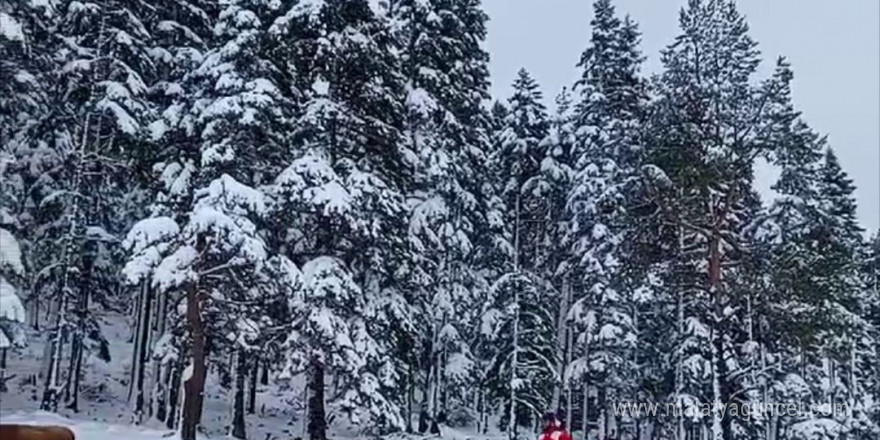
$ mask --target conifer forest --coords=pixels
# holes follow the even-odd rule
[[[175,439],[369,439],[530,440],[540,435],[542,413],[555,410],[576,440],[880,440],[880,237],[862,226],[856,212],[855,186],[824,133],[810,127],[793,101],[794,69],[787,59],[765,59],[734,0],[688,0],[680,11],[677,35],[659,55],[662,69],[646,72],[639,25],[611,0],[596,0],[582,26],[588,43],[574,60],[580,78],[562,90],[545,90],[525,68],[515,77],[508,100],[491,96],[486,12],[480,0],[0,0],[0,420],[24,413],[97,420],[172,433]],[[779,171],[771,198],[755,190],[755,169],[763,163]],[[799,405],[797,414],[735,410],[768,402]],[[629,404],[660,405],[657,414],[619,410]],[[681,415],[660,414],[669,405],[685,409]],[[720,404],[724,410],[703,411],[703,402]]]

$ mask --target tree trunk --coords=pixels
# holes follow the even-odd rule
[[[268,361],[263,361],[263,366],[260,377],[260,384],[265,386],[269,384],[269,374]]]
[[[154,382],[152,394],[152,402],[155,409],[153,413],[157,420],[164,422],[167,416],[167,407],[168,403],[167,398],[167,383],[169,380],[170,375],[169,374],[170,366],[166,365],[160,365],[157,361],[156,363],[158,367],[154,376]]]
[[[514,300],[513,334],[511,363],[510,392],[510,409],[508,425],[508,439],[513,440],[517,439],[516,408],[516,390],[515,386],[518,381],[517,371],[519,344],[519,290],[518,274],[519,276],[519,258],[520,210],[520,196],[517,190],[515,210],[514,249],[513,268],[517,278],[514,287]]]
[[[584,345],[584,354],[585,364],[587,369],[582,376],[583,386],[582,418],[581,425],[582,430],[585,440],[588,439],[588,435],[590,427],[589,424],[589,385],[590,375],[589,368],[591,335],[588,333],[585,338]]]
[[[169,380],[171,368],[169,365],[163,365],[161,360],[154,360],[152,378],[151,415],[155,415],[156,419],[161,421],[165,421],[167,416],[167,385]],[[161,338],[165,334],[167,318],[167,293],[160,293],[156,299],[156,309],[153,321],[156,322],[156,336]],[[152,350],[154,343],[150,343],[150,349]]]
[[[33,317],[32,324],[35,331],[40,331],[39,314],[40,300],[39,289],[37,288],[32,290],[33,294]]]
[[[709,264],[709,285],[712,296],[715,319],[712,339],[715,368],[715,398],[723,405],[727,405],[730,401],[730,397],[732,393],[731,386],[728,379],[728,368],[725,357],[724,334],[723,330],[724,322],[724,306],[722,301],[721,270],[721,259],[720,238],[716,231],[710,243]],[[733,440],[732,418],[723,413],[717,421],[723,440]]]
[[[248,373],[249,375],[248,397],[247,408],[247,414],[255,414],[256,393],[258,384],[259,366],[260,364],[258,356],[254,356],[254,361],[250,364],[251,367]]]
[[[6,382],[7,355],[7,348],[0,348],[0,393],[7,391]]]
[[[318,356],[314,355],[311,359],[311,370],[309,388],[308,405],[309,409],[308,424],[308,434],[310,440],[327,440],[326,431],[326,423],[324,403],[324,366],[322,361]]]
[[[598,412],[597,422],[598,426],[598,436],[599,440],[605,440],[610,433],[610,426],[607,409],[608,403],[608,387],[604,385],[600,386],[597,386],[597,403],[596,407]]]
[[[566,396],[566,429],[572,430],[573,402],[572,378],[569,377],[565,384]],[[571,362],[571,357],[573,353],[574,345],[574,332],[570,327],[567,331],[567,346],[565,352],[565,369]]]
[[[133,382],[130,388],[134,391],[130,393],[130,402],[132,405],[132,422],[137,425],[143,421],[145,397],[144,393],[145,369],[148,363],[149,355],[149,336],[151,328],[151,320],[152,304],[151,291],[147,282],[143,281],[140,296],[138,303],[139,308],[138,313],[137,334],[135,338],[134,355],[132,361],[133,375],[134,373]]]
[[[71,389],[73,385],[77,361],[77,358],[81,358],[82,344],[81,336],[77,328],[72,335],[70,356],[68,360],[67,373],[67,379],[64,384],[64,390],[63,401],[69,403],[71,400]]]
[[[48,361],[46,372],[44,392],[41,401],[40,410],[52,412],[56,412],[58,405],[59,380],[63,345],[65,341],[66,315],[67,302],[66,297],[66,290],[63,283],[59,288],[58,308],[55,318],[55,326],[49,333],[49,338],[47,342],[47,353]]]
[[[175,429],[179,418],[180,393],[181,385],[183,360],[181,359],[175,363],[168,377],[170,382],[168,387],[167,412],[165,418],[167,429]]]
[[[183,412],[181,424],[181,440],[196,440],[197,429],[200,423],[203,404],[205,379],[207,372],[205,354],[205,336],[201,314],[201,299],[202,293],[198,283],[194,282],[188,287],[186,309],[188,326],[191,339],[191,363],[183,374],[184,387]],[[198,249],[204,249],[204,239],[200,237]]]
[[[405,428],[407,433],[413,433],[413,427],[412,423],[413,413],[414,387],[414,382],[415,382],[413,362],[408,360],[407,365],[408,370],[407,372],[406,395],[406,424]]]
[[[584,440],[589,439],[589,428],[590,430],[589,421],[589,385],[585,374],[583,382],[583,392],[582,415],[581,426]]]
[[[557,375],[553,391],[551,405],[551,409],[556,410],[560,409],[560,403],[563,386],[563,376],[566,365],[564,361],[564,353],[566,342],[566,327],[567,329],[566,318],[568,313],[569,293],[569,287],[568,278],[565,274],[563,277],[562,296],[558,312],[557,321],[555,351],[555,360],[557,363]]]
[[[90,281],[92,276],[93,260],[92,254],[96,251],[92,245],[88,245],[83,260],[83,269],[79,279],[79,291],[77,297],[77,303],[75,315],[77,321],[74,333],[65,399],[68,403],[67,407],[73,411],[78,413],[78,400],[82,369],[82,361],[84,353],[84,340],[90,296]]]
[[[233,412],[232,428],[231,436],[238,439],[246,440],[245,413],[245,397],[244,393],[245,381],[247,374],[247,362],[245,353],[243,349],[238,349],[235,355],[234,391]]]
[[[78,401],[82,370],[83,348],[82,335],[81,333],[75,336],[73,350],[71,354],[71,362],[72,366],[71,371],[68,377],[68,383],[73,385],[68,386],[68,395],[65,397],[69,404],[66,406],[74,412],[78,412]]]
[[[133,349],[131,367],[129,373],[129,378],[127,400],[131,405],[135,393],[136,379],[138,375],[137,371],[141,365],[137,361],[139,358],[139,348],[141,329],[143,322],[143,314],[144,292],[145,286],[147,281],[142,281],[138,292],[136,296],[135,307],[135,325],[132,334]]]

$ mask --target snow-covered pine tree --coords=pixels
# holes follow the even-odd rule
[[[66,375],[64,393],[70,407],[76,411],[83,353],[95,345],[99,357],[108,358],[107,346],[91,312],[92,284],[97,278],[115,277],[115,268],[107,265],[107,245],[116,241],[104,220],[119,213],[105,210],[121,192],[94,190],[98,187],[108,188],[108,183],[117,187],[126,183],[115,178],[122,175],[121,150],[137,142],[146,108],[143,102],[144,77],[150,73],[144,43],[146,36],[135,7],[117,2],[86,4],[74,2],[58,9],[54,18],[53,35],[58,38],[53,64],[40,74],[40,82],[52,87],[47,106],[52,110],[34,131],[30,141],[33,145],[25,155],[27,161],[54,162],[50,172],[42,173],[28,203],[34,208],[29,217],[33,223],[27,228],[37,233],[32,239],[36,245],[28,251],[39,276],[34,279],[33,294],[49,297],[52,324],[45,356],[45,387],[42,408],[56,410],[63,372],[60,364],[63,345],[70,339],[72,353]],[[110,300],[107,290],[93,299]],[[72,280],[71,272],[79,274]]]
[[[748,296],[741,293],[750,274],[743,260],[754,244],[749,234],[759,216],[759,208],[752,187],[754,160],[773,149],[761,138],[767,109],[761,104],[773,98],[767,92],[749,83],[759,62],[756,44],[748,35],[748,27],[732,1],[692,0],[680,15],[681,34],[662,54],[664,71],[657,81],[657,99],[654,103],[646,171],[658,178],[648,198],[662,218],[660,235],[672,252],[667,262],[674,263],[667,283],[678,297],[677,350],[674,365],[676,380],[674,398],[680,402],[687,392],[702,402],[729,403],[747,389],[742,372],[748,370],[738,354],[739,342],[747,338],[742,322]],[[682,418],[671,434],[683,439],[685,429],[717,439],[733,440],[739,420],[714,410],[709,416],[683,427]]]
[[[26,344],[26,336],[24,329],[26,318],[26,312],[15,286],[21,285],[25,275],[25,268],[22,262],[21,249],[17,239],[10,230],[10,226],[14,226],[14,219],[9,213],[8,205],[13,199],[7,196],[7,180],[6,169],[11,157],[1,157],[0,162],[0,392],[7,392],[6,364],[7,352],[12,349],[21,348]]]
[[[873,347],[864,347],[865,359],[861,365],[861,371],[865,378],[862,384],[864,394],[870,396],[876,401],[880,398],[880,350],[880,231],[874,231],[864,244],[862,252],[862,275],[865,298],[865,317],[872,329],[870,333]],[[872,420],[874,425],[880,425],[880,413],[875,409],[866,409],[866,415]]]
[[[151,108],[151,119],[143,135],[144,147],[129,149],[128,153],[133,165],[131,171],[139,188],[134,194],[141,194],[141,205],[150,208],[130,216],[131,221],[157,217],[156,222],[130,227],[123,247],[129,258],[123,269],[124,280],[133,287],[134,306],[133,349],[129,395],[133,423],[140,423],[146,415],[154,416],[170,429],[177,427],[179,395],[185,317],[177,312],[183,291],[159,288],[152,280],[156,268],[166,253],[186,216],[191,198],[191,184],[195,168],[194,154],[185,131],[169,129],[169,124],[179,119],[180,103],[185,96],[184,75],[198,67],[205,50],[212,37],[211,23],[217,16],[216,3],[197,0],[179,1],[158,1],[143,14],[144,27],[150,36],[148,51],[153,68],[146,94]],[[174,228],[166,221],[170,218],[176,222]],[[152,372],[147,370],[152,362]]]
[[[851,412],[835,415],[842,434],[856,438],[868,438],[878,436],[880,428],[869,416],[872,409],[872,399],[865,395],[864,382],[871,370],[863,371],[862,366],[867,359],[875,359],[872,349],[874,344],[870,323],[865,320],[869,297],[865,293],[859,273],[859,253],[863,240],[863,230],[857,220],[855,195],[852,181],[841,167],[834,151],[827,147],[822,161],[818,181],[819,209],[823,213],[818,228],[810,238],[818,247],[819,260],[812,270],[813,275],[818,278],[817,289],[824,294],[822,309],[829,315],[829,321],[823,327],[822,355],[825,359],[829,386],[824,394],[834,403],[846,403]]]
[[[601,435],[619,435],[624,430],[610,413],[610,402],[633,397],[636,368],[634,353],[637,330],[633,321],[635,302],[631,282],[623,265],[634,258],[626,254],[626,236],[632,236],[627,211],[630,207],[637,175],[641,150],[640,129],[646,102],[645,86],[639,72],[642,57],[638,48],[639,34],[637,27],[629,18],[619,19],[610,0],[600,0],[595,3],[590,43],[582,55],[579,65],[583,70],[575,89],[574,125],[575,141],[573,154],[574,174],[567,198],[571,225],[569,235],[576,285],[571,314],[578,335],[577,354],[567,375],[583,384],[585,397],[593,393],[586,387],[593,386],[598,396],[597,426]],[[592,415],[583,400],[581,429],[590,429]]]
[[[769,221],[761,226],[766,243],[756,250],[766,257],[769,284],[751,296],[749,324],[751,369],[748,379],[755,392],[749,399],[760,401],[798,398],[820,405],[830,402],[845,403],[851,408],[862,407],[842,417],[826,418],[763,416],[754,421],[752,431],[772,439],[785,430],[800,435],[814,430],[866,435],[873,429],[868,412],[860,402],[865,392],[857,389],[862,381],[855,365],[865,365],[863,358],[871,352],[870,324],[865,320],[867,300],[856,260],[862,240],[859,227],[854,218],[855,205],[851,185],[822,138],[801,121],[790,100],[790,84],[792,73],[787,60],[779,59],[774,77],[764,85],[764,90],[775,89],[767,103],[767,124],[762,134],[763,141],[774,148],[773,161],[782,170],[774,188],[780,196],[771,204]]]
[[[43,190],[42,186],[36,184],[44,171],[58,165],[55,157],[34,138],[39,130],[49,111],[46,82],[42,77],[53,69],[51,56],[58,40],[49,32],[56,19],[56,11],[51,3],[24,1],[2,1],[0,5],[0,18],[3,24],[0,34],[0,112],[0,166],[3,170],[0,191],[0,224],[16,241],[23,265],[33,269],[29,251],[36,244],[33,240],[34,234],[28,223],[33,214],[27,189]],[[35,328],[39,328],[39,297],[33,293],[29,282],[25,280],[16,280],[7,272],[7,281],[17,285],[19,294],[27,292],[25,304],[28,308],[29,320]]]
[[[419,291],[414,303],[421,316],[427,316],[432,325],[423,329],[417,349],[423,352],[422,410],[425,420],[445,419],[451,423],[467,423],[470,415],[466,408],[474,404],[475,384],[471,379],[474,359],[469,346],[469,335],[475,334],[470,318],[481,290],[485,290],[486,280],[476,269],[477,229],[484,223],[480,179],[475,167],[485,160],[486,144],[480,102],[473,97],[486,96],[485,65],[486,55],[478,45],[485,33],[482,14],[471,5],[440,0],[422,1],[402,0],[390,2],[403,69],[407,82],[407,119],[403,140],[415,154],[415,184],[408,198],[411,213],[410,232],[412,245],[420,259],[412,269]]]
[[[871,419],[871,411],[865,403],[865,371],[871,371],[869,358],[873,357],[873,337],[866,307],[870,304],[859,276],[858,247],[862,241],[858,224],[853,221],[855,208],[851,184],[823,139],[814,134],[802,122],[796,121],[791,139],[801,142],[782,143],[777,157],[783,168],[777,187],[782,197],[774,203],[773,214],[772,304],[763,311],[768,323],[767,330],[776,349],[761,355],[782,364],[782,369],[772,379],[770,390],[765,390],[763,395],[772,398],[797,398],[830,412],[825,418],[821,414],[803,415],[797,418],[773,417],[763,423],[763,430],[770,439],[779,432],[789,432],[793,435],[814,435],[821,432],[825,439],[843,435],[868,439],[877,432],[876,422]],[[834,404],[845,404],[848,409],[845,413],[830,414]]]
[[[538,195],[547,198],[548,208],[546,213],[542,242],[543,254],[538,262],[541,266],[540,276],[557,303],[556,322],[556,332],[554,340],[556,375],[554,379],[553,394],[549,405],[550,409],[562,409],[563,390],[566,394],[565,414],[570,423],[571,411],[571,392],[570,381],[566,380],[565,370],[570,360],[569,333],[573,333],[570,324],[569,313],[573,296],[570,246],[571,234],[570,223],[567,209],[568,195],[574,174],[573,157],[575,142],[575,127],[571,94],[567,89],[563,89],[556,98],[556,110],[551,120],[549,135],[542,142],[543,158],[541,164],[542,177],[535,182]]]
[[[408,305],[401,289],[403,280],[398,271],[408,260],[403,197],[412,180],[406,158],[412,156],[401,139],[404,120],[405,89],[386,7],[381,3],[358,0],[328,0],[301,4],[291,19],[299,20],[306,29],[298,46],[312,49],[309,68],[302,72],[304,105],[294,133],[294,160],[275,180],[275,193],[279,208],[294,214],[284,248],[291,259],[303,267],[303,290],[288,298],[295,325],[287,340],[287,374],[309,373],[308,430],[312,440],[326,439],[326,405],[366,429],[399,429],[405,427],[402,410],[404,395],[393,355],[398,349],[393,325],[406,317]],[[325,376],[336,384],[324,402]]]
[[[498,135],[498,150],[494,151],[492,164],[499,187],[498,191],[504,214],[501,240],[506,268],[493,283],[482,314],[482,335],[491,345],[491,362],[488,376],[493,397],[503,403],[504,412],[501,421],[511,439],[517,438],[520,425],[536,421],[549,405],[556,371],[554,342],[556,331],[555,309],[552,297],[546,295],[539,271],[538,260],[542,252],[547,201],[542,195],[542,181],[541,164],[544,158],[543,142],[548,136],[550,124],[538,85],[523,68],[513,83],[513,95],[508,99],[509,112]]]
[[[0,18],[3,24],[0,35],[0,102],[0,147],[6,162],[5,178],[12,181],[14,168],[10,167],[9,156],[16,154],[23,155],[29,146],[28,139],[30,132],[47,113],[47,84],[41,78],[45,71],[51,70],[52,63],[50,47],[57,42],[50,31],[56,17],[52,3],[31,1],[6,1],[0,2]],[[6,192],[14,189],[6,187]]]
[[[29,46],[34,40],[29,20],[38,19],[39,15],[31,9],[33,4],[21,2],[1,2],[0,7],[0,19],[4,23],[0,32],[0,104],[0,149],[0,311],[0,358],[0,390],[6,392],[6,378],[5,374],[7,351],[24,345],[25,341],[23,327],[26,320],[26,314],[16,287],[21,288],[24,284],[25,267],[22,258],[22,250],[16,235],[19,224],[16,214],[24,188],[22,169],[16,168],[17,154],[21,152],[21,139],[25,133],[25,127],[41,116],[45,98],[44,93],[31,70],[35,67],[32,63],[43,55]]]
[[[492,160],[487,163],[486,181],[484,187],[486,223],[481,227],[480,240],[477,246],[478,257],[477,262],[485,280],[497,280],[511,271],[511,262],[512,248],[505,231],[509,226],[507,222],[508,212],[504,200],[501,196],[501,184],[503,176],[499,171],[499,161]],[[487,321],[484,312],[491,309],[492,289],[492,283],[482,296],[478,308],[480,324],[472,338],[472,350],[479,375],[475,378],[478,384],[478,393],[476,406],[477,426],[480,432],[487,433],[490,427],[490,420],[499,410],[504,411],[501,404],[509,395],[499,397],[495,387],[496,374],[492,372],[497,353],[491,333],[492,317]],[[496,100],[490,110],[488,118],[489,146],[487,157],[491,159],[498,157],[501,147],[501,134],[504,130],[509,110],[505,104]]]
[[[247,354],[257,349],[266,320],[259,306],[295,287],[299,271],[285,258],[274,253],[266,242],[265,220],[270,208],[260,186],[270,183],[285,151],[293,105],[286,61],[270,56],[286,30],[274,26],[289,12],[276,2],[245,2],[229,1],[216,5],[220,9],[191,9],[186,11],[197,20],[185,23],[159,21],[158,26],[167,32],[168,47],[159,47],[183,63],[167,65],[169,75],[155,87],[171,104],[164,108],[164,117],[151,125],[153,139],[174,146],[155,159],[165,191],[159,194],[154,215],[135,226],[128,239],[133,257],[127,269],[130,281],[146,277],[150,287],[163,295],[170,291],[186,293],[177,297],[186,311],[186,335],[171,337],[176,329],[157,343],[157,350],[189,364],[183,370],[182,438],[193,439],[200,421],[209,356],[213,358],[234,352],[236,361],[232,366],[235,386],[230,434],[244,439],[244,382]],[[212,34],[203,40],[185,30],[210,28],[205,25],[213,23]]]

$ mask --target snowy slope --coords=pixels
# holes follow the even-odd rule
[[[44,351],[45,334],[29,329],[28,347],[8,354],[6,375],[16,375],[8,384],[10,391],[0,394],[0,421],[8,423],[33,419],[36,424],[55,417],[68,417],[69,422],[89,432],[99,431],[105,427],[114,433],[126,429],[138,431],[133,427],[129,428],[130,412],[126,398],[127,394],[132,346],[129,341],[130,331],[125,317],[116,315],[103,318],[101,325],[110,344],[111,362],[106,363],[92,356],[85,359],[84,374],[79,414],[59,406],[60,416],[38,411],[42,390],[42,382],[38,378],[36,385],[29,383],[29,379],[40,371],[40,360]],[[299,396],[290,395],[297,393],[283,392],[275,387],[263,387],[257,395],[257,411],[261,414],[247,416],[249,438],[264,440],[268,438],[289,439],[302,435],[302,424],[297,421],[302,413],[298,406]],[[231,398],[218,384],[217,378],[212,375],[208,381],[207,398],[205,405],[204,423],[206,434],[211,437],[223,437],[226,433],[226,424],[230,421]],[[156,438],[169,432],[159,421],[149,420],[144,427],[147,438]],[[66,358],[62,365],[66,368],[67,362]],[[116,424],[123,427],[113,428]]]
[[[169,430],[156,420],[148,420],[144,426],[131,426],[130,411],[126,400],[132,347],[130,340],[130,326],[125,316],[109,315],[102,319],[101,325],[110,345],[111,363],[106,363],[92,356],[85,359],[84,374],[79,414],[60,406],[58,414],[38,411],[43,384],[38,378],[35,386],[27,380],[40,371],[40,360],[43,354],[45,338],[43,333],[29,329],[27,348],[8,353],[7,375],[16,375],[8,384],[10,390],[0,395],[0,423],[59,424],[72,427],[79,440],[145,440],[175,437],[176,433]],[[271,384],[259,389],[257,397],[257,414],[246,416],[248,439],[261,440],[287,440],[306,436],[301,422],[303,411],[300,392],[281,389]],[[226,437],[227,425],[230,421],[232,396],[219,387],[217,376],[209,375],[203,422],[206,438]],[[454,440],[500,440],[503,435],[477,436],[469,432],[442,427],[443,439]],[[358,434],[337,421],[330,427],[330,439],[358,439]],[[400,435],[390,436],[388,440],[425,440],[426,436]],[[301,389],[297,383],[293,389]],[[66,367],[66,358],[62,365]]]

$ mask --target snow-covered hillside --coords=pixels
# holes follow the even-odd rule
[[[59,415],[38,411],[44,383],[38,379],[35,385],[29,381],[40,369],[45,340],[44,333],[31,330],[28,336],[29,346],[7,356],[7,376],[14,376],[7,384],[10,390],[0,395],[0,419],[4,423],[16,423],[21,420],[37,423],[57,421],[74,426],[78,432],[90,434],[86,438],[104,439],[103,435],[113,437],[125,432],[124,438],[139,439],[157,438],[172,432],[153,419],[141,427],[130,427],[131,411],[126,399],[132,357],[131,331],[125,317],[117,315],[102,318],[101,325],[109,343],[111,359],[109,363],[92,356],[86,357],[79,413],[75,413],[60,405]],[[258,414],[248,417],[248,427],[251,438],[263,440],[269,438],[288,439],[303,435],[301,400],[295,391],[284,392],[273,386],[264,386],[258,392]],[[204,419],[205,434],[211,437],[225,437],[230,412],[229,395],[217,383],[217,377],[213,374],[208,383]],[[139,433],[133,437],[126,436],[133,433]],[[90,437],[93,432],[98,437]]]
[[[101,319],[101,325],[109,343],[111,359],[109,363],[91,356],[86,359],[79,412],[75,413],[61,406],[58,414],[38,410],[43,386],[41,379],[32,384],[31,379],[39,370],[45,343],[45,333],[29,330],[27,347],[7,355],[7,376],[14,376],[7,384],[10,390],[0,395],[0,423],[57,424],[72,427],[79,440],[152,440],[179,437],[177,431],[170,430],[151,418],[142,426],[131,425],[131,411],[126,399],[132,357],[131,330],[125,316],[111,315]],[[296,380],[292,389],[285,389],[273,383],[260,387],[257,396],[257,413],[247,417],[248,438],[258,440],[286,440],[298,437],[307,438],[302,421],[303,417],[302,384]],[[202,438],[227,437],[230,409],[230,394],[218,385],[218,377],[214,373],[208,379]],[[500,440],[504,436],[496,432],[491,435],[476,435],[471,431],[441,426],[441,438],[451,440]],[[337,423],[330,429],[330,439],[361,439],[356,430],[346,427],[344,423]],[[425,436],[395,435],[394,440],[418,440]]]

